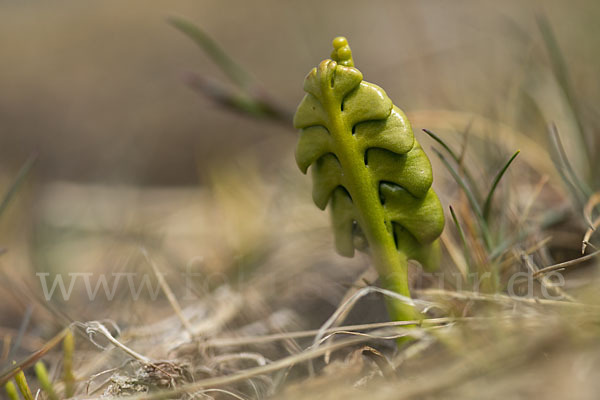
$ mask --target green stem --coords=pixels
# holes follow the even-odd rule
[[[6,383],[5,388],[9,400],[19,400],[19,396],[16,388],[13,382],[11,381],[10,381]]]
[[[372,261],[380,277],[382,286],[386,289],[390,290],[410,298],[407,276],[407,256],[397,251],[391,222],[386,220],[384,210],[379,197],[379,182],[374,182],[368,168],[364,161],[364,156],[355,143],[348,143],[357,139],[352,135],[348,135],[352,130],[343,118],[341,113],[337,110],[338,104],[329,92],[324,93],[325,102],[324,107],[327,111],[330,119],[330,131],[336,147],[336,154],[344,172],[344,186],[348,191],[358,213],[358,222],[369,243]],[[413,307],[396,299],[387,299],[388,311],[392,320],[411,320],[417,318],[418,313]]]
[[[20,391],[22,395],[25,400],[34,400],[34,398],[28,384],[25,376],[22,370],[19,370],[17,374],[15,376],[15,380]]]

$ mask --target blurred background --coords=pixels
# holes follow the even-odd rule
[[[334,254],[328,217],[310,203],[310,180],[298,171],[293,158],[297,135],[291,127],[291,116],[303,96],[302,81],[310,69],[329,56],[333,37],[346,35],[363,78],[384,88],[393,102],[405,111],[434,166],[434,185],[446,209],[452,203],[464,221],[471,210],[453,177],[430,149],[436,143],[421,130],[432,129],[454,149],[465,149],[464,162],[486,190],[497,171],[517,149],[521,150],[517,163],[502,180],[496,205],[498,242],[509,232],[539,225],[537,240],[548,234],[544,265],[579,257],[586,224],[581,212],[590,194],[600,188],[596,150],[599,145],[600,2],[593,0],[477,1],[473,0],[331,1],[252,1],[182,0],[163,2],[105,0],[92,2],[58,0],[53,2],[0,0],[0,196],[5,196],[0,211],[0,334],[13,338],[28,311],[33,309],[34,327],[23,343],[23,355],[39,347],[41,340],[69,321],[110,318],[123,325],[145,324],[173,314],[164,297],[160,308],[153,302],[134,302],[124,294],[120,302],[89,302],[82,291],[70,302],[40,300],[40,282],[35,273],[151,271],[140,249],[147,249],[161,271],[173,271],[168,280],[181,300],[186,292],[178,271],[201,271],[196,299],[223,285],[242,293],[248,307],[231,312],[225,326],[240,326],[291,308],[293,316],[279,321],[281,330],[318,327],[337,307],[346,292],[368,265],[366,258],[343,259]],[[223,104],[222,94],[239,93],[229,78],[197,44],[167,21],[173,16],[184,18],[202,29],[250,75],[254,91],[276,110],[276,116],[252,115]],[[461,248],[453,227],[446,226],[445,265],[462,271],[468,260],[451,247]],[[354,314],[354,321],[386,319],[379,299],[376,306],[368,302]],[[561,216],[551,232],[541,213],[555,209]],[[574,276],[570,284],[577,288],[596,279],[588,270],[584,276]],[[570,164],[556,165],[560,149]],[[230,292],[213,300],[226,305]],[[548,134],[550,124],[556,125],[556,137]]]
[[[33,271],[119,270],[146,239],[175,257],[168,264],[180,268],[196,256],[206,259],[205,268],[240,272],[238,261],[251,253],[268,254],[283,229],[299,230],[330,254],[328,218],[310,204],[310,180],[297,172],[293,158],[296,134],[287,121],[303,95],[302,82],[307,72],[330,53],[332,37],[346,35],[365,79],[384,87],[391,99],[409,115],[417,138],[427,150],[433,142],[420,129],[432,129],[457,148],[464,141],[461,134],[470,130],[474,149],[466,157],[477,178],[486,179],[519,147],[534,170],[519,168],[519,176],[527,186],[547,175],[551,177],[549,187],[562,187],[548,151],[547,124],[556,122],[571,164],[586,179],[593,175],[584,151],[594,143],[584,143],[579,131],[594,132],[600,88],[597,84],[600,5],[594,1],[380,1],[373,3],[356,1],[252,2],[188,1],[158,2],[108,0],[90,3],[74,2],[0,2],[0,189],[11,194],[0,217],[0,246],[6,250],[1,259],[5,273],[31,276]],[[182,17],[199,27],[251,75],[252,82],[281,112],[280,119],[257,118],[223,105],[193,82],[212,82],[227,93],[236,89],[208,54],[166,20],[171,17]],[[439,160],[430,153],[436,177],[434,183],[445,205],[456,199],[456,185]],[[554,240],[576,250],[582,233],[566,231]],[[561,82],[561,61],[568,70],[567,83]],[[553,59],[552,44],[557,46],[561,60]],[[551,205],[563,205],[562,197],[554,197]],[[10,310],[18,317],[24,304]]]
[[[477,178],[491,180],[484,172],[497,170],[518,147],[534,169],[519,168],[519,176],[527,186],[546,176],[551,177],[548,187],[563,189],[548,148],[547,124],[556,123],[569,160],[583,179],[596,180],[587,150],[593,148],[600,86],[596,84],[599,63],[600,5],[594,1],[380,1],[373,3],[355,1],[253,2],[189,1],[157,2],[110,0],[90,3],[74,2],[0,2],[0,189],[13,193],[0,216],[0,242],[3,270],[32,276],[32,271],[116,270],[126,242],[135,250],[148,235],[177,256],[178,267],[197,256],[208,258],[207,269],[226,270],[248,251],[266,245],[288,224],[304,233],[319,228],[325,233],[314,241],[329,240],[326,216],[310,205],[310,180],[298,173],[292,159],[297,135],[286,120],[303,96],[302,81],[307,72],[329,53],[333,36],[346,35],[366,80],[379,84],[410,117],[416,136],[429,149],[432,142],[420,129],[433,129],[456,148],[462,144],[461,133],[470,131],[475,150],[466,153]],[[174,16],[182,17],[199,27],[252,76],[253,82],[284,115],[278,119],[256,118],[224,106],[193,82],[217,82],[219,90],[236,90],[210,56],[166,20]],[[456,183],[433,154],[435,185],[445,205],[456,199]],[[556,242],[577,250],[582,232],[562,231]],[[569,196],[563,192],[550,203],[560,207]],[[327,241],[322,245],[326,254],[331,248]],[[23,306],[11,309],[19,316]]]
[[[183,1],[152,3],[141,1],[120,2],[112,0],[85,4],[77,1],[0,3],[0,46],[3,55],[0,65],[0,166],[3,171],[15,171],[32,152],[40,153],[35,174],[38,181],[66,180],[70,181],[156,185],[193,185],[202,180],[204,167],[234,159],[248,151],[258,155],[265,164],[287,161],[296,137],[269,123],[255,123],[225,111],[188,88],[183,80],[190,70],[222,80],[221,72],[191,41],[165,22],[167,16],[179,15],[199,25],[264,85],[287,108],[293,110],[302,97],[302,80],[307,72],[330,52],[331,39],[337,35],[347,36],[355,53],[357,65],[368,79],[385,88],[394,102],[407,111],[427,109],[447,109],[483,115],[502,122],[513,123],[519,110],[514,91],[536,80],[543,82],[547,61],[535,17],[546,16],[569,63],[577,90],[584,98],[598,95],[599,86],[592,83],[597,70],[600,5],[593,1],[395,1],[380,1],[368,4],[360,1],[302,2],[262,1],[257,2]],[[537,132],[521,129],[535,138]]]

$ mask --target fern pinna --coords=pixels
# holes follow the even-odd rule
[[[333,41],[334,50],[331,58],[323,61],[309,73],[304,82],[304,89],[307,93],[299,105],[294,118],[294,126],[301,131],[296,153],[297,164],[304,174],[310,166],[313,178],[313,200],[321,210],[330,205],[336,248],[340,255],[353,257],[355,249],[368,251],[379,274],[382,286],[406,297],[410,296],[407,278],[407,259],[416,259],[426,268],[433,268],[439,263],[439,248],[437,240],[443,229],[444,219],[442,207],[432,188],[432,172],[429,160],[414,137],[409,121],[401,110],[395,107],[382,88],[364,81],[361,72],[354,67],[351,51],[345,38],[339,37]],[[388,300],[389,315],[396,320],[409,320],[419,315],[405,301]]]

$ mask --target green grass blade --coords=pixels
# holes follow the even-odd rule
[[[5,388],[9,400],[19,400],[19,396],[16,387],[12,381],[10,381],[6,383]]]
[[[59,398],[54,390],[51,379],[49,377],[47,369],[42,361],[39,361],[35,364],[34,369],[39,383],[41,387],[46,393],[49,400],[58,400]]]
[[[459,234],[460,239],[463,246],[463,251],[467,265],[467,280],[470,280],[470,274],[472,270],[472,257],[469,251],[467,244],[465,235],[452,206],[449,207],[453,221]]]
[[[547,212],[542,216],[540,224],[525,228],[517,232],[497,245],[489,254],[489,258],[492,262],[504,254],[510,247],[531,235],[532,233],[547,229],[560,223],[565,221],[570,211],[569,207],[558,210],[551,210]]]
[[[546,16],[542,15],[538,15],[536,19],[537,24],[547,51],[550,58],[551,66],[559,84],[564,89],[569,89],[568,71],[566,63],[552,28]]]
[[[231,81],[239,87],[248,91],[253,84],[253,79],[249,73],[232,59],[222,47],[217,44],[217,42],[197,26],[189,21],[180,17],[173,16],[167,19],[168,23],[193,40],[217,65]]]
[[[438,150],[432,147],[432,149],[439,158],[451,174],[457,183],[462,189],[466,195],[470,205],[475,215],[481,230],[482,236],[488,250],[492,248],[492,245],[486,221],[483,217],[482,211],[471,190],[462,178],[450,164],[443,154]]]
[[[518,149],[512,156],[498,173],[495,178],[493,182],[489,192],[484,203],[483,216],[486,221],[489,221],[489,214],[491,210],[492,199],[498,184],[507,170],[511,164],[513,162],[520,152]]]
[[[229,110],[244,113],[256,117],[261,117],[265,116],[265,110],[260,104],[243,91],[231,88],[215,80],[209,79],[199,74],[189,74],[186,78],[186,83],[195,91],[207,96],[218,104]]]
[[[591,197],[592,191],[586,183],[579,178],[568,159],[567,155],[559,135],[556,125],[557,124],[551,123],[548,128],[550,134],[551,142],[558,156],[558,159],[561,163],[561,168],[564,166],[566,173],[561,173],[566,177],[567,173],[570,179],[570,182],[575,188],[581,192],[581,194],[577,196],[579,203],[585,203],[585,199]]]
[[[570,107],[573,112],[575,122],[581,141],[583,147],[582,152],[587,158],[587,165],[593,168],[591,163],[594,158],[592,146],[590,146],[586,136],[582,118],[577,101],[570,84],[568,67],[553,30],[549,21],[544,15],[539,15],[536,19],[542,38],[550,59],[551,67],[557,81],[563,92]],[[593,172],[593,169],[587,172]]]
[[[462,167],[464,154],[460,156],[455,153],[440,137],[431,131],[427,129],[423,129],[423,131],[442,146],[457,164]],[[462,169],[465,175],[465,179],[466,179],[473,194],[478,203],[481,201],[481,196],[473,178],[467,168],[463,166]]]
[[[34,398],[26,378],[22,370],[19,370],[16,374],[14,378],[18,388],[22,395],[24,399],[25,400],[34,400]]]
[[[206,96],[221,106],[233,112],[237,112],[257,118],[265,118],[281,124],[290,130],[293,128],[290,121],[293,119],[293,112],[280,105],[268,94],[264,92],[253,93],[252,95],[238,89],[232,88],[217,81],[195,73],[191,73],[186,76],[186,82],[190,88],[201,95]]]
[[[37,155],[35,154],[30,156],[23,166],[21,168],[17,174],[17,176],[7,192],[0,203],[0,216],[4,212],[11,200],[14,196],[30,171],[34,164],[37,159]]]
[[[441,138],[431,131],[427,129],[423,129],[423,131],[442,146],[448,153],[453,159],[456,163],[460,163],[460,159],[458,156]]]

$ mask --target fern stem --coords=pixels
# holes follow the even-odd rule
[[[336,145],[338,161],[345,172],[345,185],[358,212],[359,223],[369,243],[372,261],[380,277],[381,283],[384,288],[398,293],[406,297],[410,297],[407,275],[407,257],[396,249],[391,222],[386,221],[384,210],[380,200],[378,182],[374,182],[364,161],[364,155],[359,151],[357,146],[347,145],[347,141],[356,139],[352,136],[345,134],[352,129],[335,109],[337,105],[336,100],[328,93],[324,93],[325,106],[330,118],[330,133]],[[417,314],[413,307],[396,299],[388,299],[387,304],[391,320],[411,320],[416,318]]]
[[[391,320],[414,320],[420,317],[411,300],[408,282],[408,259],[415,259],[430,268],[438,264],[436,240],[441,233],[444,223],[443,208],[431,187],[432,179],[431,164],[414,136],[406,116],[377,85],[363,81],[362,73],[354,67],[352,53],[345,37],[334,38],[331,59],[324,60],[306,76],[304,84],[305,95],[294,116],[294,126],[302,131],[295,156],[298,166],[304,174],[311,165],[313,180],[313,199],[316,205],[323,210],[329,205],[336,239],[335,245],[339,255],[352,257],[356,250],[369,252],[383,288],[399,294],[398,298],[387,300]]]

